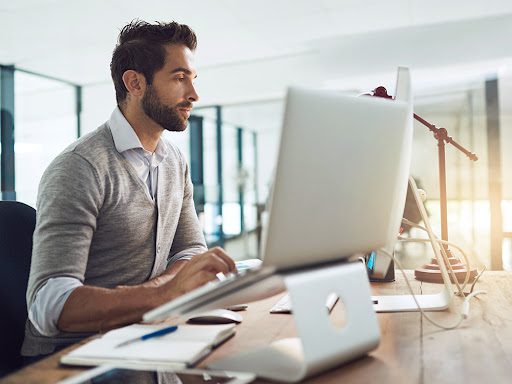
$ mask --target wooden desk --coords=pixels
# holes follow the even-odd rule
[[[308,380],[308,383],[430,383],[512,383],[512,272],[485,272],[476,288],[485,290],[489,292],[472,301],[470,315],[459,329],[448,331],[440,330],[415,313],[378,314],[382,335],[380,346],[366,357]],[[278,298],[274,297],[250,305],[249,310],[244,313],[244,322],[238,326],[237,335],[219,348],[201,364],[203,366],[220,357],[265,344],[277,339],[294,336],[294,325],[291,315],[270,315],[268,311]],[[1,383],[51,383],[82,371],[78,368],[60,367],[58,361],[61,355],[71,350],[73,346],[4,378]],[[373,292],[381,294],[395,294],[408,293],[404,281],[398,271],[396,283],[373,284]],[[462,300],[458,296],[449,311],[430,314],[434,319],[447,323],[456,321]],[[411,281],[417,293],[440,292],[441,286]],[[340,316],[341,306],[337,305],[333,312],[334,316]],[[258,383],[266,382],[259,379]]]

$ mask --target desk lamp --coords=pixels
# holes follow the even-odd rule
[[[414,119],[418,121],[432,132],[438,144],[438,157],[440,196],[441,230],[441,239],[448,242],[447,206],[446,183],[446,176],[445,143],[452,145],[467,156],[471,161],[477,161],[478,157],[458,143],[449,136],[446,128],[438,128],[415,113],[413,113]],[[433,258],[429,264],[415,270],[415,276],[417,280],[436,283],[443,283],[441,272],[435,258]],[[453,256],[446,242],[443,246],[456,277],[459,282],[464,282],[467,272],[466,266],[460,262],[460,260]],[[367,95],[378,97],[393,99],[387,92],[386,87],[380,86]],[[470,269],[469,283],[473,281],[477,275],[476,269]]]

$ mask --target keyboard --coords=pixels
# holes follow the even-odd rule
[[[213,308],[208,307],[211,303],[228,296],[259,282],[261,282],[275,275],[274,269],[270,268],[265,268],[261,269],[250,269],[242,270],[236,274],[230,273],[225,275],[218,274],[218,280],[211,281],[183,295],[147,312],[143,316],[143,321],[153,321],[166,318],[170,316],[187,315],[194,312],[208,310]]]
[[[273,314],[288,314],[292,313],[292,309],[290,299],[288,293],[279,299],[270,310],[269,312]],[[325,304],[328,311],[330,313],[338,300],[338,296],[333,293],[328,296]]]

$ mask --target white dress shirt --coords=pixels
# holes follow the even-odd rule
[[[167,156],[167,148],[160,138],[154,153],[152,153],[144,149],[137,135],[120,110],[116,107],[110,118],[108,124],[112,133],[114,144],[117,149],[135,170],[137,175],[147,187],[146,191],[151,200],[155,201],[157,197],[158,173],[158,166]],[[28,317],[37,330],[45,336],[53,336],[58,334],[57,323],[66,300],[75,288],[84,285],[80,280],[70,277],[56,277],[48,280],[38,291],[34,301],[28,312]]]

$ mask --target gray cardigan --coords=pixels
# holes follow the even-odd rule
[[[86,285],[113,288],[119,285],[136,285],[161,274],[170,262],[206,251],[205,241],[196,214],[192,197],[192,186],[187,164],[179,150],[167,142],[168,155],[159,166],[157,199],[154,203],[145,192],[145,186],[127,160],[116,150],[109,127],[106,123],[67,148],[49,165],[40,182],[37,201],[37,218],[33,246],[32,261],[27,293],[27,308],[31,306],[39,289],[52,277],[64,276],[77,278]],[[51,353],[58,347],[78,341],[89,334],[61,333],[54,337],[46,337],[40,334],[28,320],[22,354],[28,356]]]

